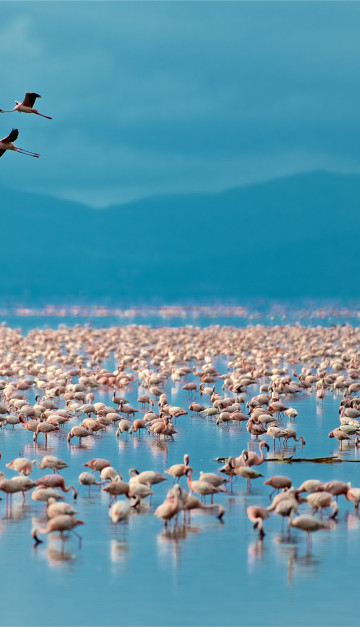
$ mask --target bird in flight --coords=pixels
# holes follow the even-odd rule
[[[37,98],[41,98],[40,95],[33,92],[26,92],[23,102],[15,101],[15,107],[11,110],[7,111],[0,109],[0,113],[13,112],[15,111],[27,113],[33,113],[40,116],[49,119],[53,119],[50,117],[42,114],[38,112],[39,111],[33,107]]]
[[[37,157],[41,156],[37,153],[35,153],[16,147],[13,143],[17,138],[19,134],[18,129],[12,129],[8,136],[0,140],[0,157],[8,150],[17,151],[18,153],[27,155],[28,156]]]

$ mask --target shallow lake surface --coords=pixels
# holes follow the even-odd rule
[[[97,487],[92,487],[90,498],[86,487],[82,487],[76,503],[77,517],[86,522],[78,529],[84,539],[80,547],[76,536],[66,540],[64,551],[57,537],[43,536],[44,543],[34,547],[30,532],[35,525],[45,523],[45,504],[33,502],[29,492],[24,506],[21,495],[15,495],[11,511],[6,516],[5,497],[0,503],[0,554],[1,560],[0,625],[321,625],[358,625],[357,597],[360,550],[360,519],[355,515],[353,505],[340,495],[338,521],[334,529],[313,534],[312,552],[307,551],[305,533],[292,528],[290,538],[281,531],[281,517],[273,516],[265,521],[265,537],[262,543],[245,513],[250,504],[268,506],[271,489],[262,484],[268,477],[281,474],[288,475],[296,486],[309,477],[324,480],[339,479],[360,487],[360,463],[317,464],[309,463],[265,463],[256,468],[265,476],[252,482],[252,493],[247,495],[246,481],[240,477],[233,483],[233,493],[214,496],[226,509],[223,523],[207,513],[192,514],[191,523],[166,530],[153,513],[172,485],[172,479],[155,486],[151,504],[144,505],[145,512],[132,514],[127,525],[111,523],[108,513],[109,496]],[[70,465],[62,473],[67,485],[79,486],[78,475],[85,470],[82,464],[95,457],[105,458],[127,478],[129,468],[162,472],[172,464],[182,462],[184,453],[189,453],[195,478],[200,471],[215,473],[219,466],[214,458],[239,455],[244,448],[259,451],[243,424],[215,424],[215,420],[190,413],[175,420],[177,433],[172,440],[160,441],[146,433],[116,437],[116,426],[84,441],[82,447],[67,444],[68,424],[61,436],[49,434],[47,450],[40,435],[38,445],[33,444],[32,434],[19,425],[0,429],[1,470],[9,477],[15,473],[5,468],[5,463],[18,456],[40,459],[46,453],[58,456]],[[299,412],[295,423],[282,418],[282,425],[291,424],[306,441],[306,445],[287,446],[285,453],[297,457],[318,457],[338,454],[343,460],[360,460],[360,452],[346,442],[339,453],[337,441],[328,437],[330,430],[338,426],[338,406],[342,397],[336,392],[327,395],[323,402],[316,402],[315,394],[304,393],[287,401]],[[164,389],[171,403],[187,409],[191,401],[200,398],[181,389],[183,384],[195,378],[191,376],[180,382],[167,381]],[[132,384],[124,394],[137,408],[138,387]],[[111,395],[98,391],[95,399],[111,405]],[[215,363],[221,372],[227,372],[227,361],[219,360]],[[248,399],[259,392],[257,385],[248,387]],[[37,478],[46,473],[36,468],[31,476]],[[311,513],[307,505],[301,505],[300,513]],[[273,455],[273,443],[267,437],[270,447],[269,456]],[[221,393],[221,380],[215,387]],[[180,483],[186,489],[186,480],[182,478]]]

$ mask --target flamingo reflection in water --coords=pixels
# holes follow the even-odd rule
[[[296,569],[300,570],[305,570],[309,572],[315,572],[321,561],[318,557],[314,557],[313,554],[307,551],[303,554],[300,554],[298,547],[296,544],[297,540],[292,538],[291,542],[285,540],[283,536],[279,536],[275,538],[275,543],[280,557],[287,561],[287,578],[289,583],[293,584]]]
[[[165,527],[157,537],[157,542],[160,556],[167,559],[169,554],[173,557],[175,566],[180,566],[182,543],[192,534],[198,534],[200,529],[197,527],[185,525],[178,525],[171,529]]]

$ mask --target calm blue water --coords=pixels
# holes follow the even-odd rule
[[[281,520],[275,516],[266,521],[264,542],[260,543],[245,513],[249,504],[268,505],[270,489],[261,483],[272,475],[287,474],[296,486],[308,478],[350,480],[354,486],[360,486],[360,464],[345,463],[333,465],[268,463],[258,467],[265,477],[254,481],[252,495],[246,494],[246,481],[240,478],[234,484],[234,494],[215,497],[227,508],[223,524],[210,515],[193,514],[191,526],[179,526],[176,532],[166,532],[153,512],[173,483],[171,479],[154,487],[155,495],[146,512],[132,515],[126,529],[121,525],[113,525],[108,515],[108,496],[94,487],[90,499],[86,488],[82,488],[76,504],[78,515],[86,524],[79,528],[84,540],[80,549],[76,537],[66,541],[64,553],[55,536],[34,549],[31,528],[40,522],[45,524],[43,504],[32,501],[29,493],[24,507],[21,496],[15,496],[11,515],[6,516],[4,499],[0,503],[0,551],[2,570],[0,593],[0,624],[5,625],[333,625],[359,625],[356,607],[358,563],[360,555],[360,526],[352,505],[340,496],[338,524],[333,531],[314,534],[312,553],[307,555],[304,533],[294,529],[289,542],[281,533]],[[195,476],[201,470],[215,472],[219,465],[213,460],[219,456],[239,455],[244,448],[254,446],[245,427],[233,424],[217,426],[213,420],[191,414],[177,419],[175,440],[158,443],[149,435],[116,437],[113,426],[103,434],[84,440],[82,448],[67,445],[66,436],[49,436],[46,453],[58,455],[70,465],[62,473],[67,483],[78,486],[77,478],[85,462],[94,457],[105,457],[127,478],[129,468],[152,469],[162,472],[173,463],[181,462],[185,452],[189,453]],[[288,403],[299,411],[295,429],[306,439],[306,446],[289,447],[287,453],[303,457],[332,455],[337,452],[337,442],[328,438],[328,432],[338,424],[338,405],[341,398],[334,393],[318,404],[313,395],[303,394]],[[12,476],[5,463],[20,455],[40,459],[45,453],[42,442],[35,447],[31,434],[20,426],[0,428],[1,470]],[[185,407],[196,398],[181,389],[183,382],[164,385],[171,403]],[[360,460],[360,453],[345,445],[342,458]],[[136,406],[138,387],[130,387],[125,396]],[[110,404],[111,397],[99,392],[95,398]],[[249,388],[249,397],[258,392],[258,385]],[[226,362],[219,360],[219,369],[226,372]],[[45,472],[35,469],[32,477],[40,477]],[[302,506],[302,513],[309,513],[307,506]],[[31,323],[43,324],[43,319]]]

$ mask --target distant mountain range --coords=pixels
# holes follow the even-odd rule
[[[318,172],[280,179],[267,183],[238,188],[216,194],[188,194],[151,198],[102,210],[94,210],[73,202],[0,188],[2,213],[0,290],[2,298],[17,299],[23,302],[41,300],[56,302],[68,298],[72,300],[146,302],[241,301],[245,298],[360,297],[360,261],[359,242],[360,176]]]

